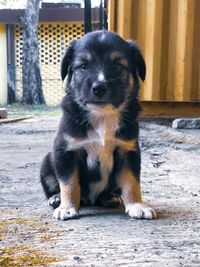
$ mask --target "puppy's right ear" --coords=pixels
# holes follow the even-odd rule
[[[76,43],[76,40],[74,40],[67,48],[64,56],[61,63],[61,77],[63,81],[67,75],[69,71],[73,56],[75,43]]]
[[[143,82],[144,82],[146,74],[146,67],[145,62],[142,55],[140,50],[136,43],[131,40],[127,40],[127,42],[129,46],[131,49],[131,59],[134,67],[136,67],[136,70],[139,76]]]

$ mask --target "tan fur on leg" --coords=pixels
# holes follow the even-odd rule
[[[156,218],[156,213],[153,208],[150,207],[142,202],[141,192],[140,187],[140,183],[137,179],[129,169],[124,168],[121,173],[120,173],[118,182],[120,187],[122,191],[122,197],[125,207],[125,212],[130,216],[134,218],[141,219],[151,219]]]
[[[124,168],[121,172],[119,176],[119,184],[122,191],[122,197],[124,204],[125,205],[131,203],[137,202],[142,203],[140,185],[140,183],[137,179],[129,169]]]
[[[60,206],[56,209],[55,209],[53,217],[57,219],[65,220],[73,218],[78,217],[79,213],[80,205],[80,186],[78,178],[78,172],[79,171],[75,170],[71,177],[67,182],[59,181],[61,193],[61,202]]]
[[[63,208],[70,208],[71,206],[75,206],[79,211],[80,205],[80,186],[78,178],[78,172],[79,171],[75,170],[71,178],[68,182],[59,181],[61,193],[61,203],[60,207]]]

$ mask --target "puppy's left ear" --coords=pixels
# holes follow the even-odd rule
[[[69,72],[72,59],[73,58],[74,48],[76,41],[75,39],[67,48],[64,56],[61,63],[61,76],[62,80],[64,80],[68,73]]]
[[[142,81],[146,80],[145,79],[146,73],[146,67],[145,62],[143,58],[140,50],[136,44],[136,43],[131,40],[127,40],[127,42],[129,46],[131,49],[131,59],[133,63],[133,64],[136,68],[136,70],[138,74]]]

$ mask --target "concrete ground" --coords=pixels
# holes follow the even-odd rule
[[[52,217],[53,211],[48,206],[43,194],[39,181],[39,171],[41,161],[46,152],[51,149],[59,120],[59,116],[53,117],[38,117],[13,124],[0,125],[0,266],[134,266],[140,267],[151,266],[200,266],[200,134],[200,130],[176,130],[166,126],[162,126],[151,123],[141,123],[140,142],[142,153],[142,173],[141,177],[143,197],[144,201],[150,203],[156,210],[159,217],[155,220],[136,220],[124,215],[123,209],[83,208],[79,219],[67,221],[57,221]]]

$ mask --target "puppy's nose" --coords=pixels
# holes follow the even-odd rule
[[[94,82],[92,86],[92,89],[95,96],[100,97],[104,96],[106,92],[106,86],[105,82]]]

